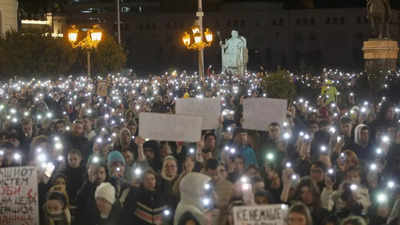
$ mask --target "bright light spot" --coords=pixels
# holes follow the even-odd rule
[[[378,203],[383,203],[387,202],[387,195],[384,193],[378,193],[377,195],[377,199]]]
[[[212,201],[208,198],[203,198],[202,201],[203,205],[208,206],[211,202]]]
[[[135,168],[134,173],[136,176],[140,176],[142,173],[142,169],[140,168]]]
[[[394,181],[388,181],[387,186],[388,188],[392,189],[396,186],[395,185]]]
[[[56,142],[58,143],[55,143],[55,148],[56,150],[60,150],[64,147],[63,146],[60,142]]]
[[[98,163],[100,161],[99,157],[95,156],[94,156],[92,160],[92,163]]]
[[[13,158],[17,161],[19,161],[20,160],[22,156],[18,153],[15,153],[13,156]]]
[[[351,184],[350,187],[351,190],[354,191],[358,189],[358,186],[355,184]]]
[[[240,181],[243,183],[248,183],[249,181],[250,180],[246,177],[245,176],[241,177]]]
[[[377,169],[377,165],[374,163],[373,162],[370,166],[370,170],[375,171]]]
[[[267,159],[269,160],[273,160],[274,158],[274,154],[272,153],[267,153]]]
[[[163,213],[165,216],[169,216],[170,215],[170,211],[168,210],[164,210]]]
[[[242,190],[246,191],[250,189],[251,185],[249,183],[245,183],[243,184],[242,185]]]

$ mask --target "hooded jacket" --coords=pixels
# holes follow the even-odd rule
[[[180,184],[180,201],[177,208],[176,208],[174,220],[174,225],[182,224],[184,219],[188,218],[194,218],[198,224],[202,225],[206,225],[211,224],[209,220],[206,216],[207,208],[202,204],[202,200],[206,194],[205,185],[211,181],[211,178],[203,174],[193,172],[186,175],[182,180]]]

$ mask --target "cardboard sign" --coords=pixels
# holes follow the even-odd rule
[[[275,122],[281,123],[286,117],[287,111],[287,100],[282,99],[260,98],[250,98],[244,99],[243,106],[243,126],[245,129],[256,130],[260,130],[265,131],[270,123]]]
[[[35,167],[12,167],[8,168],[4,168],[0,169],[0,225],[39,225],[38,202],[38,192],[37,173]]]
[[[96,94],[99,96],[106,97],[108,94],[108,86],[106,81],[98,81],[97,83],[97,87]]]
[[[288,205],[275,204],[273,205],[268,205],[248,206],[244,206],[234,207],[233,210],[234,224],[237,225],[286,225],[286,221],[288,209]]]
[[[156,113],[140,113],[139,118],[139,136],[153,140],[168,141],[198,142],[201,138],[202,121],[201,117],[188,116],[182,115],[176,115]]]
[[[185,115],[198,116],[203,118],[202,130],[213,129],[218,129],[218,120],[220,116],[221,112],[221,107],[220,98],[202,98],[204,99],[196,98],[181,98],[176,100],[176,114]]]

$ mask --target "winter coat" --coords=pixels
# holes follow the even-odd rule
[[[76,219],[76,224],[83,224],[83,221],[85,221],[85,217],[89,214],[90,208],[95,206],[95,191],[97,187],[97,184],[93,183],[91,183],[87,180],[86,180],[78,191],[76,199],[77,212]]]
[[[66,178],[66,189],[72,205],[75,205],[75,201],[78,191],[82,185],[84,181],[84,175],[86,174],[86,170],[84,166],[81,166],[77,168],[72,168],[67,165],[56,172],[59,173],[65,176]]]
[[[136,188],[132,187],[128,195],[124,209],[122,225],[148,225],[161,224],[165,219],[163,215],[164,210],[171,208],[167,204],[165,197],[161,191],[150,191],[143,188],[144,187]]]
[[[109,216],[106,218],[102,218],[98,209],[95,202],[94,203],[89,209],[87,214],[85,216],[80,225],[116,225],[120,224],[122,220],[125,220],[125,217],[121,217],[122,209],[119,202],[117,201],[112,205],[112,209]]]

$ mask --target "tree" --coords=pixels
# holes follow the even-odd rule
[[[295,85],[292,80],[289,73],[285,70],[281,69],[269,74],[265,78],[264,76],[262,86],[268,97],[273,98],[291,99],[295,96],[296,92]]]
[[[21,76],[28,77],[36,75],[53,76],[63,74],[69,71],[76,58],[75,52],[67,41],[63,39],[55,39],[51,37],[47,37],[43,35],[44,31],[32,30],[23,30],[18,32],[11,32],[7,33],[4,39],[0,39],[0,74],[4,76],[12,76],[16,75]]]
[[[116,43],[112,36],[105,34],[103,40],[99,44],[96,50],[94,50],[94,68],[96,72],[103,73],[120,71],[125,65],[127,58],[125,53],[121,46]]]

